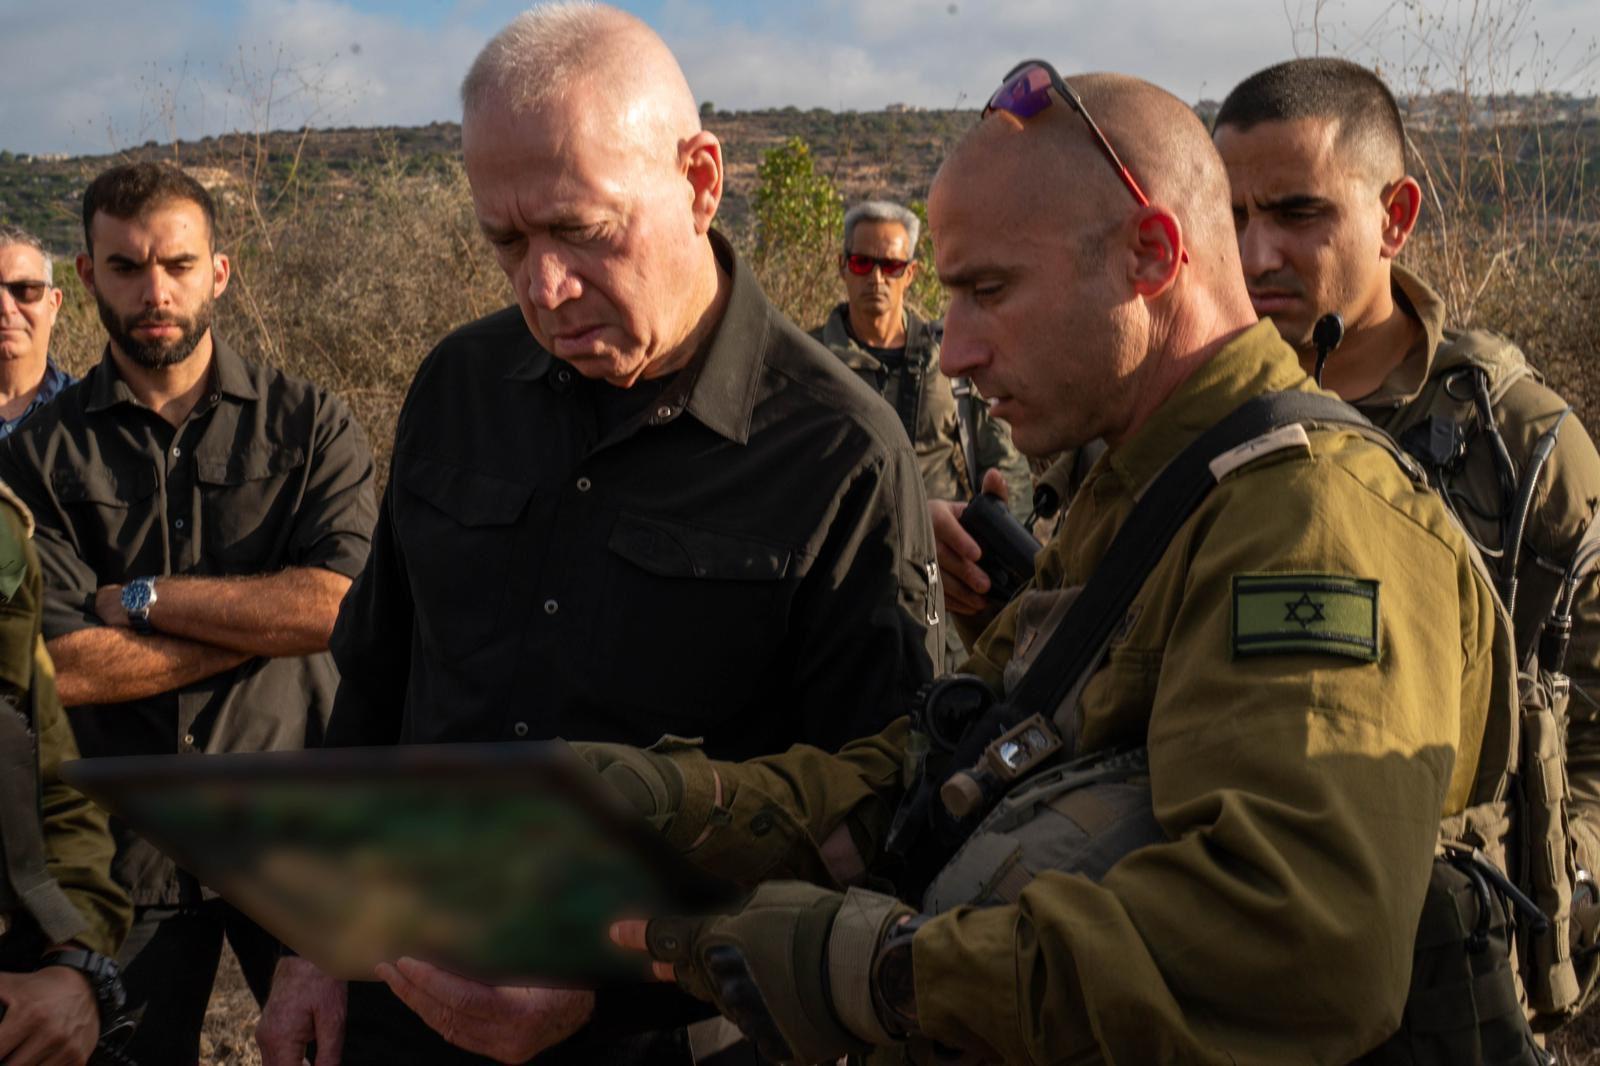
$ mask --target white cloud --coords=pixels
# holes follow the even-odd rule
[[[651,19],[679,56],[698,96],[729,108],[784,106],[871,109],[899,101],[928,107],[977,106],[1013,61],[1043,55],[1063,70],[1110,69],[1144,76],[1188,99],[1222,96],[1242,75],[1300,51],[1332,46],[1381,66],[1402,89],[1422,79],[1448,85],[1461,63],[1499,83],[1538,81],[1574,92],[1594,91],[1600,4],[1583,0],[1325,0],[1313,34],[1314,0],[1132,0],[831,0],[730,6],[718,0],[665,0]],[[132,143],[261,125],[261,100],[273,98],[272,126],[291,127],[309,118],[330,125],[412,124],[457,117],[456,84],[484,37],[485,0],[457,0],[434,27],[351,5],[347,0],[240,0],[232,9],[180,0],[142,0],[132,18],[125,0],[77,0],[71,20],[40,4],[7,16],[6,62],[0,65],[0,147],[29,151],[106,151]],[[1513,26],[1470,35],[1466,15],[1474,10],[1522,13]],[[1535,39],[1545,47],[1543,64],[1527,61]]]

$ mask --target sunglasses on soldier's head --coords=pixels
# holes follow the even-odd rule
[[[1075,91],[1047,61],[1032,58],[1019,64],[1006,75],[1000,87],[993,93],[983,111],[982,118],[994,111],[1004,111],[1021,120],[1030,119],[1052,104],[1050,93],[1052,89],[1083,119],[1101,152],[1116,171],[1120,180],[1141,207],[1150,206],[1150,200],[1118,155]],[[1188,262],[1187,250],[1180,250],[1182,262]]]
[[[853,274],[859,276],[868,276],[876,266],[880,270],[885,278],[900,278],[909,266],[909,260],[877,257],[861,254],[851,253],[845,257],[846,268]]]
[[[16,303],[20,305],[31,305],[37,303],[43,298],[49,287],[44,281],[23,280],[25,281],[0,282],[0,288],[8,292]]]

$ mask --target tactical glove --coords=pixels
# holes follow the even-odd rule
[[[857,889],[841,894],[796,881],[763,883],[736,914],[692,918],[661,918],[648,923],[646,939],[653,958],[675,964],[679,984],[697,997],[711,1002],[752,1040],[766,1059],[787,1063],[830,1061],[895,1040],[880,1018],[871,974],[877,949],[893,926],[914,911],[894,898]]]
[[[726,820],[726,811],[717,805],[718,782],[710,762],[701,751],[697,742],[666,736],[648,749],[606,743],[575,743],[570,746],[597,771],[603,780],[625,799],[678,851],[688,851],[712,826]]]

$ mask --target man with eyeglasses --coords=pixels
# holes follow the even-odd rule
[[[49,356],[50,337],[64,296],[53,284],[53,259],[37,237],[19,227],[0,225],[0,439],[4,439],[23,421],[77,379],[61,370]]]
[[[1094,74],[1067,81],[1034,60],[1013,71],[935,178],[929,204],[939,275],[951,293],[941,365],[991,396],[1024,455],[1051,454],[1101,437],[1109,444],[1040,560],[1034,582],[983,634],[965,668],[1001,702],[944,751],[955,775],[927,769],[940,753],[926,715],[827,755],[805,749],[736,765],[690,751],[579,745],[585,757],[698,865],[755,890],[734,914],[618,922],[612,939],[653,956],[656,974],[711,1000],[773,1059],[811,1063],[885,1047],[928,1055],[938,1043],[982,1062],[1345,1062],[1375,1047],[1399,1025],[1442,818],[1477,802],[1494,767],[1479,765],[1486,731],[1511,728],[1517,699],[1509,629],[1475,553],[1437,499],[1386,444],[1317,391],[1271,323],[1257,321],[1240,269],[1224,169],[1206,130],[1183,101],[1136,79]],[[1265,395],[1304,413],[1225,451],[1212,451],[1212,427]],[[864,873],[893,874],[900,854],[904,901],[861,888]],[[1172,482],[1146,494],[1170,466],[1194,509],[1175,506]],[[787,830],[759,836],[747,828],[757,811]]]

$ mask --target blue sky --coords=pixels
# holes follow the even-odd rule
[[[1600,5],[1592,0],[1081,0],[813,0],[806,4],[721,0],[623,0],[622,5],[650,22],[677,53],[698,96],[727,109],[780,106],[874,109],[896,102],[930,107],[975,106],[1012,62],[1029,54],[1049,57],[1064,71],[1109,68],[1146,77],[1190,100],[1221,96],[1243,75],[1289,55],[1334,51],[1377,65],[1400,89],[1454,84],[1463,63],[1481,87],[1529,87],[1533,83],[1583,93],[1595,92]],[[456,119],[455,87],[475,52],[523,3],[510,0],[72,0],[68,19],[61,4],[0,0],[7,60],[0,64],[0,148],[32,152],[106,152],[142,142],[269,126],[413,124]]]

